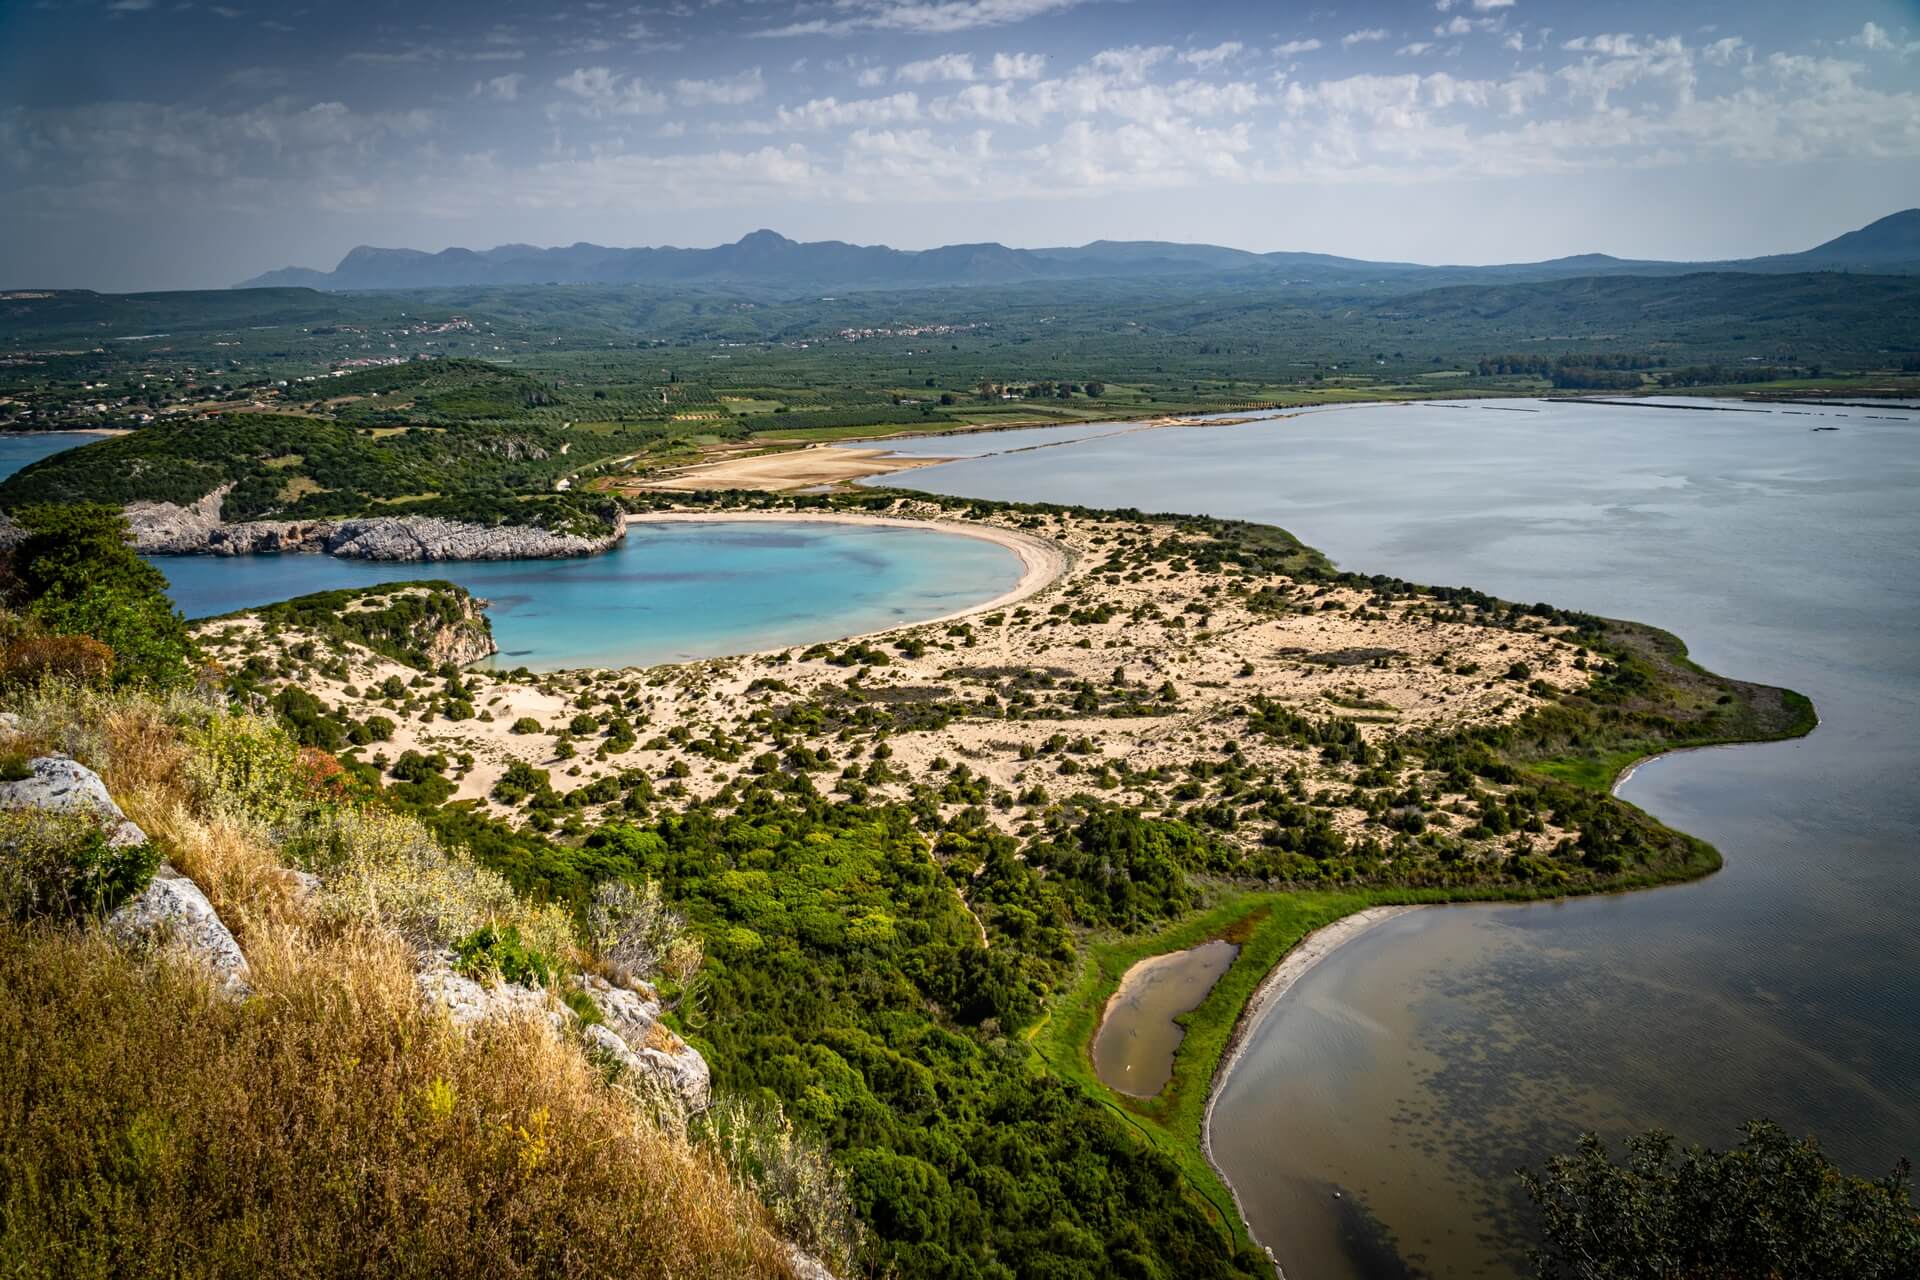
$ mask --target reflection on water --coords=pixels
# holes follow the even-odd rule
[[[1621,795],[1723,850],[1727,869],[1699,883],[1603,900],[1423,910],[1384,923],[1312,969],[1262,1022],[1214,1112],[1216,1149],[1259,1234],[1295,1277],[1512,1276],[1523,1266],[1525,1207],[1512,1171],[1569,1146],[1584,1127],[1616,1136],[1655,1124],[1724,1147],[1753,1114],[1814,1134],[1849,1168],[1884,1173],[1901,1153],[1920,1156],[1920,936],[1909,916],[1920,882],[1920,532],[1920,414],[1894,407],[1742,406],[1742,413],[1535,403],[1494,406],[1384,406],[1322,411],[1253,426],[1142,432],[912,472],[907,482],[947,492],[1237,516],[1281,524],[1348,567],[1639,619],[1676,631],[1711,669],[1799,689],[1816,701],[1823,727],[1802,742],[1690,752],[1641,767]]]
[[[1185,1033],[1176,1018],[1198,1007],[1236,958],[1239,948],[1226,940],[1214,940],[1186,950],[1150,957],[1135,964],[1126,973],[1106,1011],[1091,1048],[1097,1076],[1112,1089],[1138,1097],[1155,1097],[1171,1078],[1176,1051]]]

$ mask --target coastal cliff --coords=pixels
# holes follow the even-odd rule
[[[311,553],[380,561],[478,560],[582,557],[608,551],[625,536],[625,513],[614,510],[599,534],[562,533],[530,525],[485,525],[432,516],[367,516],[305,521],[222,521],[219,510],[227,492],[223,487],[188,505],[160,502],[132,502],[124,508],[137,550],[146,554],[232,556],[262,554]]]

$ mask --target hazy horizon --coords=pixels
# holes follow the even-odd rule
[[[1247,3],[1189,6],[1153,0],[759,0],[623,5],[590,0],[548,9],[506,3],[302,6],[160,0],[44,0],[0,8],[0,158],[13,195],[0,214],[0,284],[116,290],[224,286],[285,265],[329,269],[353,246],[483,249],[506,243],[712,246],[764,227],[793,238],[921,248],[991,240],[1019,248],[1149,239],[1463,266],[1587,254],[1695,261],[1799,251],[1920,201],[1920,11],[1911,0],[1868,0],[1833,6],[1547,0],[1375,0],[1288,11]]]

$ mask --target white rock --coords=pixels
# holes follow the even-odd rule
[[[795,1245],[790,1243],[786,1245],[788,1261],[798,1280],[837,1280],[833,1273],[821,1262]]]
[[[417,977],[417,983],[428,1005],[445,1009],[455,1026],[467,1028],[493,1017],[507,1018],[522,1015],[542,1018],[556,1028],[564,1027],[572,1013],[552,1000],[544,990],[508,983],[483,984],[453,970],[451,953],[442,951]]]
[[[108,919],[108,928],[125,941],[175,947],[204,961],[213,972],[225,995],[238,998],[251,992],[248,963],[239,946],[199,887],[164,863],[146,889],[116,910]]]
[[[103,781],[92,771],[66,756],[37,757],[29,763],[34,776],[22,780],[0,783],[0,808],[36,808],[59,812],[92,813],[99,815],[115,828],[108,842],[115,847],[137,847],[146,843],[146,835],[131,822],[111,797]]]
[[[611,1053],[628,1070],[670,1088],[692,1112],[705,1111],[711,1100],[710,1068],[700,1053],[658,1022],[663,1009],[653,989],[642,982],[632,988],[613,984],[595,975],[582,973],[575,983],[592,997],[606,1019],[606,1025],[587,1028],[586,1039]],[[650,1042],[659,1042],[666,1047],[650,1047]]]

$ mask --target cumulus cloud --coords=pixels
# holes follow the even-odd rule
[[[968,82],[977,78],[972,55],[961,53],[948,53],[931,58],[903,64],[894,71],[895,78],[904,82],[920,84],[937,81],[951,81]]]
[[[630,78],[605,66],[578,68],[554,82],[554,86],[568,96],[561,105],[591,117],[657,114],[666,110],[665,95],[646,87],[638,77]]]
[[[512,102],[518,99],[521,86],[526,78],[523,73],[512,73],[476,82],[473,87],[473,95],[505,102]]]
[[[1390,34],[1386,28],[1367,28],[1353,31],[1342,37],[1340,42],[1343,48],[1351,48],[1359,44],[1386,40]]]
[[[995,53],[990,65],[990,77],[995,80],[1036,80],[1045,74],[1047,60],[1043,55],[1026,53]]]
[[[1892,53],[1903,59],[1920,53],[1920,40],[1906,40],[1904,31],[1899,38],[1870,20],[1864,24],[1861,31],[1848,42],[1867,51]]]
[[[1320,40],[1312,38],[1291,40],[1274,47],[1273,52],[1276,56],[1285,57],[1291,57],[1303,53],[1315,51],[1323,47]]]
[[[686,106],[719,106],[740,105],[760,99],[766,90],[760,67],[755,67],[731,76],[714,79],[681,79],[675,82],[674,95],[677,101]]]
[[[1180,60],[1199,68],[1206,68],[1223,63],[1237,56],[1243,51],[1245,46],[1240,41],[1226,41],[1209,48],[1191,49],[1179,54]]]
[[[781,107],[776,115],[779,129],[812,131],[859,126],[883,125],[916,120],[919,115],[919,97],[913,92],[903,92],[884,97],[843,101],[833,97],[817,98],[795,108]]]
[[[760,37],[844,36],[863,31],[892,31],[925,34],[949,34],[1016,23],[1079,6],[1087,0],[832,0],[833,16],[812,18],[752,33]]]

